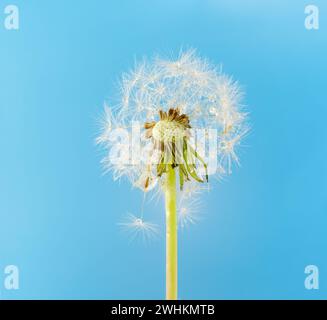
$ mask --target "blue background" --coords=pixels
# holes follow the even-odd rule
[[[116,94],[119,75],[133,67],[135,60],[156,53],[165,54],[178,53],[181,47],[193,47],[215,63],[223,63],[225,71],[231,74],[243,84],[247,93],[246,100],[253,129],[240,153],[242,167],[234,170],[233,175],[215,185],[211,193],[202,196],[203,220],[180,234],[179,296],[183,299],[238,299],[299,298],[310,299],[327,297],[327,184],[326,109],[327,3],[323,1],[196,0],[45,1],[8,1],[0,0],[0,274],[0,299],[53,299],[58,298],[123,299],[164,298],[164,236],[147,244],[137,241],[132,244],[117,226],[127,212],[139,213],[143,195],[126,182],[114,183],[109,175],[103,176],[100,164],[101,152],[94,144],[98,129],[97,119],[101,113],[103,100]],[[312,2],[320,7],[320,28],[317,32],[304,28],[304,7]],[[20,29],[16,31],[5,30],[3,8],[8,4],[17,4],[20,10]],[[9,264],[18,265],[20,272],[20,290],[5,291],[3,269]],[[308,291],[304,286],[304,267],[310,264],[318,265],[320,272],[320,289]],[[146,217],[163,225],[163,210],[159,203],[146,205]]]

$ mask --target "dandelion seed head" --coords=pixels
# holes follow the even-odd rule
[[[133,186],[138,187],[145,191],[153,190],[161,184],[156,181],[165,177],[158,174],[155,158],[160,160],[160,156],[154,154],[160,149],[157,142],[166,142],[174,137],[184,137],[188,126],[197,129],[215,129],[217,133],[217,150],[214,156],[217,160],[217,167],[216,174],[231,173],[233,163],[239,164],[239,160],[236,150],[245,135],[246,129],[247,115],[243,109],[242,100],[244,95],[238,83],[231,77],[225,74],[220,66],[216,67],[206,60],[198,56],[195,49],[180,53],[176,59],[169,59],[157,57],[138,63],[132,71],[123,74],[120,87],[120,99],[114,108],[105,107],[104,117],[101,135],[97,138],[97,142],[104,146],[107,154],[103,162],[104,169],[113,173],[115,179],[126,177],[130,180]],[[143,129],[142,151],[136,150],[132,144],[127,152],[129,156],[135,152],[142,161],[138,163],[131,161],[110,163],[110,150],[118,143],[111,138],[114,128],[122,127],[130,130],[133,122],[151,125],[151,130]],[[160,112],[168,114],[170,109],[175,111],[175,117],[186,116],[181,123],[171,119],[167,121],[159,117]],[[195,156],[196,167],[204,164]],[[191,183],[189,179],[185,179],[184,189]],[[127,137],[129,143],[132,137]],[[147,138],[151,135],[152,139]]]

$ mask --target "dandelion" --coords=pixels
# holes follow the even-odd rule
[[[114,107],[106,108],[100,136],[96,141],[104,147],[106,153],[102,163],[106,171],[112,171],[114,179],[126,177],[134,187],[139,188],[145,192],[163,193],[165,198],[166,218],[166,299],[177,299],[177,225],[179,220],[181,227],[197,221],[196,210],[198,206],[194,197],[207,190],[212,177],[231,174],[233,161],[239,164],[237,148],[248,131],[247,116],[241,103],[243,94],[237,82],[207,61],[199,57],[194,50],[179,53],[178,59],[165,59],[156,57],[136,65],[134,70],[122,76],[119,101]],[[132,216],[126,226],[142,232],[154,233],[154,227],[141,219]],[[177,197],[183,204],[177,207]]]

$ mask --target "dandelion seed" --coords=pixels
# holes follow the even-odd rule
[[[145,222],[143,219],[132,214],[128,214],[126,221],[118,224],[119,225],[125,229],[129,234],[131,238],[131,240],[133,240],[138,237],[139,237],[144,241],[148,241],[154,238],[155,237],[159,234],[157,225],[149,222]]]
[[[192,181],[184,185],[184,187],[182,191],[181,189],[180,196],[182,199],[189,199],[200,194],[205,191],[209,191],[210,189],[210,184],[200,184]]]
[[[182,229],[188,226],[196,223],[200,220],[199,213],[200,203],[198,199],[194,198],[191,200],[186,200],[182,198],[180,202],[179,203],[177,210],[178,218],[179,225],[180,225]]]
[[[231,138],[227,135],[223,136],[219,144],[218,148],[221,155],[220,160],[221,166],[223,167],[227,167],[228,173],[231,174],[232,172],[232,164],[233,160],[237,165],[241,165],[238,157],[236,153],[236,147],[240,145],[241,139],[248,133],[248,129],[244,129],[244,131],[240,133],[234,134]]]

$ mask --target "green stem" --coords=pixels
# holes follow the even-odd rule
[[[165,190],[166,214],[166,300],[177,300],[177,224],[176,201],[176,176],[175,171],[170,165],[167,172]]]

